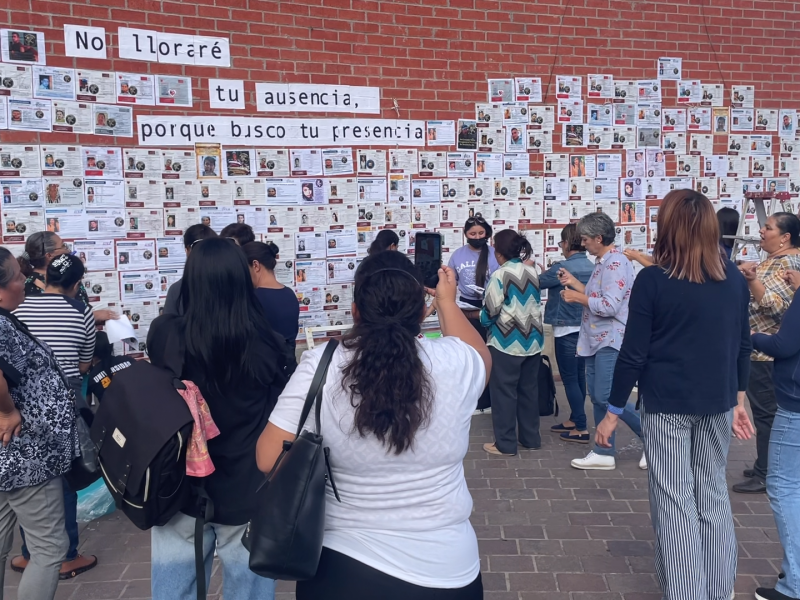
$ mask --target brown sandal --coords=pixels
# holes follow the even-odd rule
[[[63,562],[59,576],[59,580],[66,580],[74,578],[81,574],[94,568],[98,563],[97,557],[93,556],[85,557],[79,554],[74,560]],[[83,564],[74,564],[79,562]]]
[[[27,559],[22,555],[18,555],[11,560],[10,566],[11,570],[18,573],[23,573],[29,562],[29,559]]]

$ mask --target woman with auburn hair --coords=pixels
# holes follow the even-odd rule
[[[637,380],[642,400],[641,423],[647,461],[652,522],[656,534],[655,563],[657,576],[666,600],[723,599],[731,596],[736,573],[737,547],[725,473],[731,430],[738,439],[749,439],[754,431],[744,407],[750,364],[749,290],[742,274],[719,250],[719,227],[712,204],[706,197],[689,189],[672,191],[665,197],[659,212],[659,233],[653,255],[654,264],[639,273],[630,296],[628,326],[615,369],[608,414],[597,427],[596,443],[606,447]]]

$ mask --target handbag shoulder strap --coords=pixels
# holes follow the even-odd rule
[[[339,343],[337,339],[331,339],[327,344],[313,378],[305,401],[296,433],[296,438],[300,435],[311,409],[311,407],[318,395],[321,401],[321,393],[333,355]],[[321,402],[317,402],[317,405],[315,413],[317,429],[317,433],[319,433],[320,408]]]

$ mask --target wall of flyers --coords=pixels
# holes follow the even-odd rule
[[[617,224],[617,246],[647,252],[655,243],[659,200],[672,189],[692,188],[708,196],[717,208],[728,206],[741,212],[745,191],[789,192],[791,199],[783,208],[796,213],[800,202],[800,109],[759,108],[753,85],[724,86],[683,77],[681,58],[661,58],[640,81],[615,80],[613,74],[557,75],[552,95],[538,76],[487,80],[486,98],[458,120],[430,120],[415,147],[376,148],[378,141],[354,132],[370,119],[342,120],[330,132],[335,147],[243,137],[238,144],[183,142],[182,123],[190,133],[197,124],[181,111],[196,104],[202,89],[217,109],[241,107],[224,105],[221,89],[187,77],[160,75],[144,67],[137,73],[118,73],[46,66],[44,36],[36,31],[0,30],[0,129],[26,131],[41,144],[0,143],[0,242],[19,256],[29,235],[42,230],[58,233],[87,266],[86,287],[94,306],[115,308],[129,315],[143,343],[124,351],[142,354],[148,329],[162,306],[169,286],[181,277],[185,256],[181,236],[191,224],[205,223],[218,232],[231,223],[249,223],[259,240],[275,242],[281,249],[276,275],[295,290],[301,310],[300,340],[306,328],[348,324],[354,274],[378,230],[393,229],[401,239],[400,250],[413,256],[417,232],[441,232],[445,262],[463,242],[461,228],[466,218],[481,215],[498,231],[509,227],[527,235],[534,248],[534,260],[545,269],[561,258],[557,244],[562,227],[592,212],[606,212]],[[380,99],[380,89],[311,85],[307,96],[310,108],[327,93],[337,112],[347,112],[360,99],[371,113]],[[137,142],[134,114],[154,105],[176,114],[168,116],[174,126],[161,147]],[[301,118],[283,118],[287,129],[305,131]],[[94,134],[92,145],[74,144],[75,134]],[[300,103],[306,92],[298,88],[294,97]],[[278,89],[271,101],[282,101]]]

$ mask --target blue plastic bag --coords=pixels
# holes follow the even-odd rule
[[[102,478],[97,481],[85,489],[78,492],[77,519],[78,522],[88,522],[109,514],[115,510],[115,503]]]

